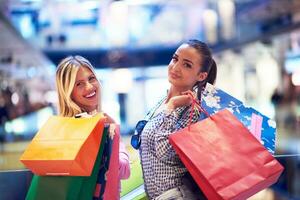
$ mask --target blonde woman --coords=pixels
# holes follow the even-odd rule
[[[59,115],[67,117],[72,117],[82,113],[93,114],[101,111],[100,100],[100,93],[101,91],[100,84],[96,77],[93,67],[88,60],[80,56],[69,56],[61,61],[58,66],[56,73],[56,85],[58,94],[59,104]]]
[[[80,56],[69,56],[61,61],[58,66],[56,73],[56,85],[58,94],[59,104],[58,108],[59,110],[59,115],[67,117],[87,117],[102,112],[101,107],[101,87],[100,83],[97,78],[93,67],[90,62],[86,59]],[[129,157],[126,151],[123,143],[120,143],[119,160],[120,165],[119,168],[119,179],[127,179],[130,175]],[[115,127],[112,125],[116,122],[105,113],[103,113],[107,118],[107,122],[112,124],[110,127]],[[99,188],[96,187],[95,195],[100,193]],[[95,199],[99,198],[96,195],[94,198]]]

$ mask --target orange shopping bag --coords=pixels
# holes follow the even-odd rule
[[[29,145],[19,160],[36,175],[52,175],[75,176],[90,176],[94,165],[101,142],[104,127],[105,117],[100,114],[90,118],[77,118],[54,116],[50,117],[38,132]]]
[[[198,122],[178,131],[170,136],[169,140],[184,164],[207,198],[217,200],[225,199],[236,200],[245,199],[266,188],[275,183],[282,172],[283,168],[280,164],[268,151],[249,131],[232,113],[225,109],[220,111],[208,118]]]

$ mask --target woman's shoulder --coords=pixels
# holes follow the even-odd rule
[[[158,101],[156,101],[154,105],[152,105],[150,109],[146,115],[146,119],[152,118],[152,117],[160,106],[161,106],[166,99],[167,97],[168,96],[164,95],[160,97]]]

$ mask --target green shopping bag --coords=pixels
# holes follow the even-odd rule
[[[95,189],[97,179],[103,152],[104,143],[105,143],[108,132],[108,128],[106,127],[103,134],[100,147],[98,153],[97,157],[91,176],[87,177],[79,176],[40,176],[34,175],[29,189],[25,200],[54,200],[52,199],[59,200],[91,200],[93,196]]]

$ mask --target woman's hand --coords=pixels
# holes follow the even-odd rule
[[[106,123],[110,124],[109,125],[109,137],[112,138],[113,138],[114,134],[115,136],[116,130],[116,124],[115,120],[108,115],[109,114],[104,113],[104,115],[106,118]]]
[[[106,113],[104,113],[104,115],[106,118],[106,123],[110,123],[108,124],[112,123],[116,123],[115,120]]]
[[[113,138],[116,133],[116,124],[112,123],[109,125],[109,136],[112,140]]]
[[[193,98],[195,98],[195,94],[191,91],[190,90],[185,92],[184,92],[180,95],[179,96],[175,96],[171,98],[170,99],[167,104],[167,109],[169,110],[173,110],[179,107],[185,106],[189,106],[192,102]]]

